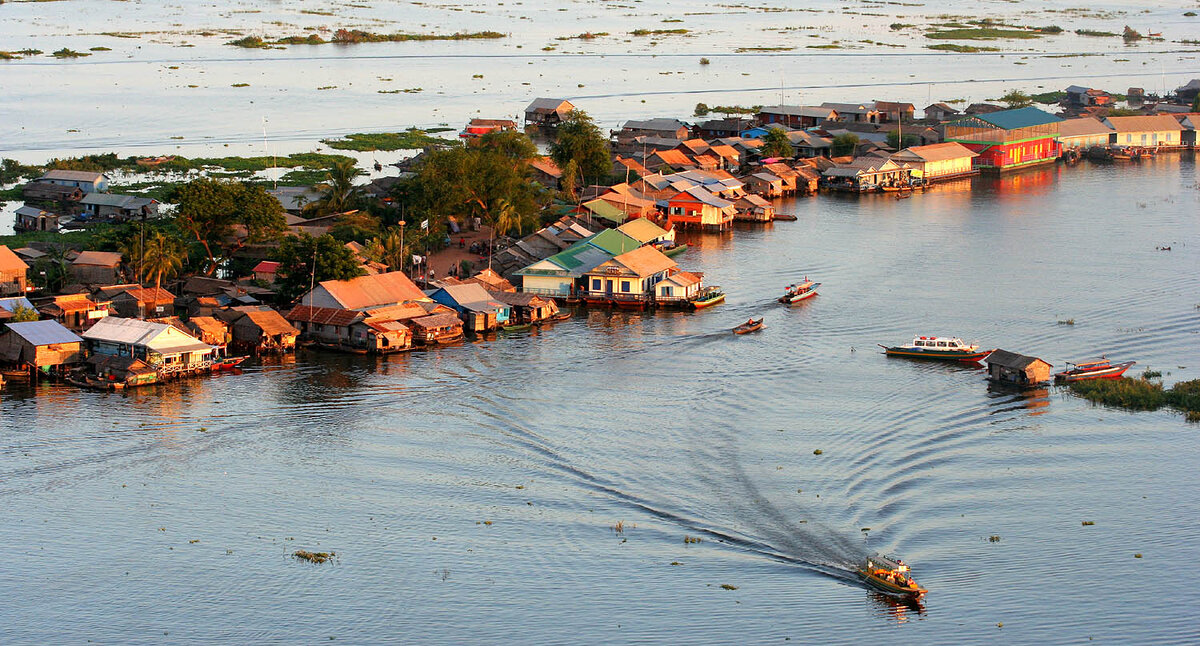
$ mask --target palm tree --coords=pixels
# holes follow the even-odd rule
[[[162,276],[171,276],[176,274],[182,267],[185,251],[182,244],[174,238],[170,238],[159,232],[146,241],[142,271],[145,279],[153,276],[155,280],[155,289],[160,288]]]
[[[393,271],[401,271],[406,257],[403,236],[398,227],[390,227],[381,236],[371,239],[368,243],[366,253],[372,260],[386,264]]]
[[[326,174],[326,181],[316,187],[324,193],[319,202],[321,210],[327,213],[335,213],[344,211],[352,203],[359,193],[358,187],[354,186],[354,178],[365,173],[356,166],[353,159],[335,161]]]
[[[498,235],[504,236],[515,227],[521,233],[522,225],[522,219],[516,208],[507,200],[502,198],[496,201],[496,208],[488,213],[491,215],[488,257],[488,266],[490,270],[495,238]]]

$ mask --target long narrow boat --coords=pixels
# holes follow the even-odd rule
[[[726,295],[716,286],[712,286],[707,288],[693,300],[689,301],[692,308],[698,310],[710,307],[718,304],[724,301]]]
[[[502,331],[509,332],[527,330],[532,327],[532,323],[517,323],[514,324],[502,326]]]
[[[978,345],[968,345],[959,338],[955,337],[951,338],[930,336],[920,336],[915,338],[910,345],[894,346],[884,346],[880,344],[884,349],[886,355],[914,358],[978,362],[991,354],[992,349],[980,350]]]
[[[817,290],[821,285],[821,283],[810,281],[806,277],[803,282],[797,285],[792,285],[787,288],[782,296],[777,300],[783,304],[792,305],[803,301],[817,295]]]
[[[909,567],[898,558],[875,555],[868,558],[857,568],[857,572],[862,579],[870,585],[886,593],[907,598],[918,599],[927,593],[927,590],[919,586],[911,577]]]
[[[738,335],[742,335],[761,330],[764,326],[764,317],[756,320],[751,319],[744,323],[733,328],[733,332]]]
[[[690,245],[687,243],[680,245],[675,245],[668,248],[664,248],[661,252],[665,255],[672,258],[676,256],[684,253],[688,250]]]
[[[213,360],[211,367],[211,370],[215,372],[220,371],[231,370],[235,368],[248,358],[248,356],[236,356],[234,357],[225,357]]]
[[[1100,359],[1082,362],[1066,362],[1068,366],[1074,366],[1054,375],[1055,380],[1061,382],[1070,382],[1094,379],[1115,379],[1120,377],[1132,366],[1137,362],[1130,361],[1113,364],[1102,356]]]

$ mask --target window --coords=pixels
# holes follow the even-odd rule
[[[946,347],[947,345],[947,343],[943,341],[939,341],[938,343],[937,341],[937,347]]]
[[[592,280],[592,288],[591,286],[592,291],[601,291],[601,280],[597,278]]]
[[[925,345],[925,342],[919,340],[915,342],[915,346],[922,347]]]
[[[621,291],[625,293],[631,292],[631,281],[621,281]]]
[[[672,290],[672,286],[663,286],[662,291],[662,295],[665,297],[669,297],[673,296]]]

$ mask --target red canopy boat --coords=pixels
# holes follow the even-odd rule
[[[1137,362],[1130,361],[1113,364],[1102,356],[1100,359],[1083,362],[1066,362],[1068,366],[1073,366],[1066,370],[1055,374],[1056,381],[1067,382],[1104,378],[1113,379],[1119,378],[1132,366]]]

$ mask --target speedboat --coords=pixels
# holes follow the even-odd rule
[[[1066,362],[1069,368],[1054,375],[1056,381],[1065,382],[1070,382],[1093,379],[1115,379],[1120,377],[1132,366],[1137,362],[1130,361],[1113,364],[1103,356],[1098,359],[1082,362]]]
[[[782,303],[790,305],[806,300],[817,295],[817,290],[822,284],[811,281],[806,278],[801,283],[788,286],[785,290],[784,294],[778,300]]]
[[[898,558],[882,556],[878,554],[867,558],[858,568],[857,572],[861,578],[871,586],[892,595],[916,599],[926,594],[927,590],[921,587],[912,579],[908,565]]]
[[[980,350],[978,345],[964,343],[961,338],[953,337],[917,336],[910,345],[892,346],[883,346],[886,355],[907,357],[977,362],[991,354],[992,350]]]

